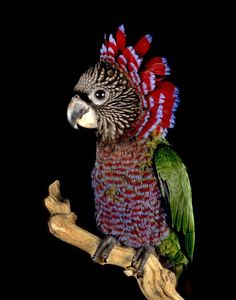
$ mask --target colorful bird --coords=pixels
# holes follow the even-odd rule
[[[144,62],[143,58],[149,49],[153,38],[148,34],[141,38],[135,46],[127,46],[124,25],[118,28],[115,38],[111,34],[101,47],[100,56],[100,61],[94,66],[88,69],[80,78],[74,89],[75,95],[69,104],[67,114],[70,124],[75,128],[81,126],[87,128],[95,128],[97,136],[96,160],[92,175],[92,184],[94,191],[97,225],[105,237],[93,257],[95,261],[100,257],[107,258],[112,248],[116,242],[136,249],[136,254],[133,260],[133,264],[140,262],[137,272],[142,277],[144,264],[150,253],[156,253],[164,265],[174,271],[178,277],[184,268],[193,257],[195,237],[194,221],[190,181],[185,165],[165,138],[168,128],[173,128],[175,121],[174,113],[178,106],[179,100],[177,87],[165,79],[171,73],[165,58],[157,56]]]

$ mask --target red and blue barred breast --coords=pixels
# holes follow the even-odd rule
[[[132,141],[111,146],[98,146],[95,166],[92,173],[92,183],[95,195],[96,217],[97,225],[105,235],[111,235],[115,237],[124,245],[136,248],[143,246],[152,246],[160,244],[161,240],[168,236],[169,231],[164,210],[161,205],[161,196],[157,181],[152,166],[152,152],[147,144]]]

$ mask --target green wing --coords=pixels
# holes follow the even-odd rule
[[[192,259],[193,255],[195,239],[194,218],[193,214],[192,201],[192,196],[190,183],[188,175],[186,168],[184,164],[180,158],[172,148],[167,143],[163,143],[158,145],[156,150],[154,154],[154,161],[158,177],[160,181],[161,190],[163,197],[167,197],[170,207],[171,213],[172,227],[178,231],[182,231],[185,237],[185,241],[186,251],[189,258]]]

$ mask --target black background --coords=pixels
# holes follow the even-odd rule
[[[93,196],[90,184],[90,175],[95,157],[95,137],[92,131],[82,129],[78,131],[72,129],[66,120],[66,110],[75,84],[84,70],[98,61],[104,33],[114,33],[120,24],[125,24],[128,42],[133,45],[143,34],[150,33],[154,36],[149,56],[161,55],[166,57],[172,70],[171,80],[179,87],[181,103],[176,114],[176,127],[169,131],[168,138],[185,162],[188,168],[193,191],[193,203],[196,221],[196,247],[194,259],[188,276],[192,286],[194,299],[203,299],[202,294],[210,290],[208,280],[212,275],[212,245],[217,238],[214,232],[212,208],[212,201],[217,201],[212,192],[213,186],[216,190],[220,181],[218,177],[210,186],[209,177],[214,167],[210,145],[212,141],[213,125],[210,119],[217,99],[212,96],[213,78],[208,74],[213,64],[216,45],[215,35],[217,30],[214,22],[215,14],[197,6],[176,7],[171,4],[162,5],[157,2],[157,8],[153,8],[152,4],[148,2],[140,8],[138,4],[134,4],[132,9],[127,9],[124,3],[115,5],[102,3],[96,8],[93,3],[87,6],[58,4],[52,6],[37,4],[14,6],[8,10],[10,16],[5,23],[9,59],[6,60],[11,81],[9,108],[12,113],[8,128],[9,149],[8,170],[11,179],[8,194],[15,195],[9,205],[13,215],[12,219],[16,225],[13,230],[14,234],[9,251],[11,255],[7,277],[13,285],[9,292],[14,291],[23,296],[61,297],[68,293],[67,299],[91,299],[95,290],[97,298],[110,299],[136,299],[140,296],[134,279],[126,277],[118,267],[94,265],[87,254],[55,238],[48,232],[47,223],[49,215],[42,202],[47,195],[47,186],[56,179],[60,179],[63,196],[71,200],[72,209],[78,216],[78,224],[84,228],[96,233]],[[222,33],[217,32],[219,41]]]

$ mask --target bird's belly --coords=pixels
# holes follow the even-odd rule
[[[115,236],[122,244],[136,248],[145,245],[158,245],[164,237],[170,233],[166,221],[166,216],[161,205],[161,198],[156,179],[151,168],[147,167],[143,168],[138,161],[131,164],[121,160],[117,164],[113,162],[96,164],[92,174],[92,181],[95,195],[96,215],[96,220],[98,226],[104,234]]]

